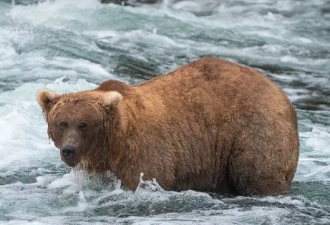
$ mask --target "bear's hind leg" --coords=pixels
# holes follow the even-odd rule
[[[285,140],[285,138],[277,138],[271,135],[267,137],[265,132],[256,134],[245,132],[245,135],[241,135],[238,139],[235,147],[231,153],[228,163],[229,181],[239,195],[272,195],[285,194],[289,192],[291,182],[295,173],[297,158],[296,160],[295,146],[290,145],[290,140]]]
[[[238,194],[247,196],[250,195],[270,195],[285,194],[289,192],[290,185],[287,181],[284,173],[280,172],[277,174],[274,172],[265,169],[257,168],[260,164],[250,157],[244,154],[239,155],[236,159],[231,161],[229,168],[230,178],[230,182],[233,187]]]

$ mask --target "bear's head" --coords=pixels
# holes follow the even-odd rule
[[[104,92],[96,90],[58,95],[54,91],[43,89],[37,93],[37,100],[42,109],[48,125],[48,135],[53,141],[56,147],[60,149],[61,158],[67,165],[73,167],[77,165],[82,161],[88,161],[89,158],[96,159],[103,156],[97,156],[105,140],[112,138],[107,135],[111,132],[109,127],[111,122],[115,123],[116,111],[122,98],[121,94],[115,91]]]

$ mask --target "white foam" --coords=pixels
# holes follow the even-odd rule
[[[309,132],[302,134],[307,137],[305,141],[305,145],[308,147],[312,147],[315,152],[323,153],[327,153],[326,154],[330,152],[330,133],[325,129],[318,128],[314,126],[312,132]]]
[[[69,21],[72,20],[84,20],[88,19],[91,14],[96,10],[100,9],[101,5],[99,1],[89,0],[80,0],[78,5],[76,1],[72,1],[62,0],[52,1],[48,0],[38,4],[33,5],[25,6],[18,5],[12,8],[8,15],[12,17],[13,19],[22,21],[23,20],[31,23],[35,26],[40,25],[45,25],[47,26],[54,25],[58,27],[65,27],[65,24],[59,23],[58,19]]]
[[[301,144],[301,151],[299,161],[298,174],[294,180],[301,181],[330,181],[330,163],[329,159],[330,145],[330,130],[321,126],[308,124],[310,123],[309,120],[307,126],[311,127],[311,131],[304,132],[300,132]],[[306,121],[302,121],[302,123],[306,123]]]
[[[36,116],[38,111],[41,111],[35,103],[35,99],[31,97],[37,93],[32,89],[41,85],[36,84],[34,85],[24,85],[17,89],[14,93],[8,92],[0,93],[0,102],[6,106],[0,109],[0,125],[4,132],[0,136],[0,149],[2,157],[0,159],[0,169],[9,168],[14,165],[21,166],[22,161],[34,161],[46,153],[41,149],[45,149],[49,150],[49,146],[46,134],[43,129],[39,129],[41,124],[37,121],[43,119],[42,115]],[[35,121],[31,120],[31,118],[38,119]],[[45,141],[41,141],[43,137]],[[41,125],[42,128],[46,127]]]
[[[5,77],[11,78],[16,77],[21,78],[21,74],[31,79],[44,78],[49,78],[62,76],[75,77],[83,76],[88,77],[92,75],[98,77],[98,79],[110,79],[115,77],[108,72],[102,67],[98,64],[93,63],[89,61],[81,59],[71,59],[60,57],[55,57],[51,59],[47,58],[43,56],[31,56],[23,55],[21,56],[15,56],[5,60],[0,64],[0,70],[6,71]]]

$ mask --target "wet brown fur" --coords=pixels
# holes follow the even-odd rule
[[[245,195],[266,195],[283,194],[288,192],[297,167],[299,145],[298,141],[297,120],[295,110],[282,90],[267,78],[255,70],[219,59],[209,58],[202,58],[165,75],[160,76],[136,86],[131,86],[118,81],[106,81],[94,90],[68,94],[58,96],[43,108],[47,118],[49,135],[56,143],[52,121],[57,112],[63,105],[73,101],[86,101],[91,106],[100,111],[100,120],[97,143],[93,143],[90,151],[81,157],[88,170],[100,172],[110,170],[120,178],[124,187],[133,190],[138,186],[140,172],[144,172],[144,179],[155,178],[165,190],[192,190]],[[110,91],[118,91],[124,98],[116,105],[103,106],[102,95]],[[73,117],[86,109],[80,108]]]

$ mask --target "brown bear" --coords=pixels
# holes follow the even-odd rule
[[[44,89],[38,92],[37,100],[41,107],[48,123],[48,135],[60,150],[61,158],[66,164],[72,167],[83,165],[86,170],[96,172],[112,171],[122,182],[124,188],[135,190],[139,182],[139,176],[143,171],[145,179],[156,179],[165,190],[183,191],[189,189],[199,191],[245,195],[272,195],[288,193],[297,167],[299,146],[296,111],[283,91],[266,77],[257,71],[225,60],[212,58],[201,58],[170,73],[156,77],[139,85],[133,86],[114,80],[106,81],[94,90],[59,95],[52,91]]]

